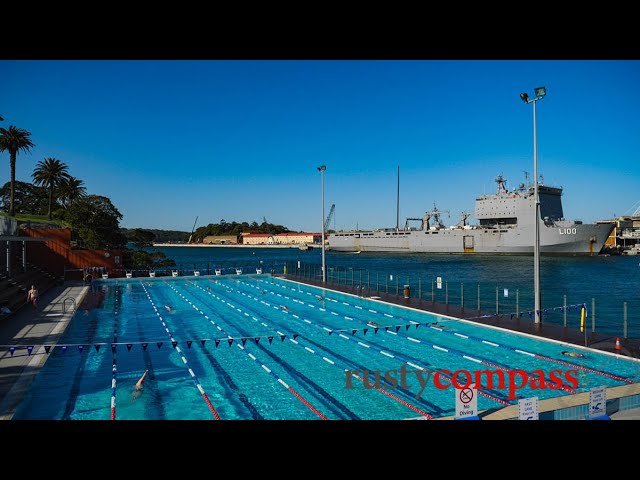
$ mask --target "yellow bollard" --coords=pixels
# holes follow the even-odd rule
[[[286,276],[287,271],[286,270],[286,262],[284,265],[284,270],[283,272]]]

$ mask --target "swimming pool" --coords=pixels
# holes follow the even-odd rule
[[[96,281],[56,347],[49,349],[48,358],[12,418],[17,419],[166,419],[170,420],[245,419],[398,419],[449,416],[455,414],[455,392],[450,382],[463,383],[477,375],[486,381],[478,392],[478,410],[517,404],[517,399],[536,396],[540,399],[583,392],[598,386],[617,386],[640,381],[640,364],[634,360],[566,345],[306,285],[266,275],[227,275],[207,277],[141,278]],[[148,373],[140,392],[133,388],[146,369]],[[583,352],[583,358],[566,357],[561,351]],[[45,346],[33,346],[34,353],[41,352]]]

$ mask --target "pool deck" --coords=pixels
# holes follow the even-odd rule
[[[75,310],[68,298],[73,297],[79,307],[90,287],[82,282],[66,282],[61,286],[55,286],[41,296],[39,309],[35,311],[28,305],[9,319],[0,323],[0,345],[26,346],[31,344],[41,346],[34,349],[30,356],[24,348],[16,350],[13,357],[6,347],[0,348],[0,420],[10,420],[18,404],[48,356],[41,345],[47,344],[55,345],[64,331]],[[551,325],[545,325],[536,332],[531,322],[498,320],[493,317],[483,317],[477,323],[496,326],[577,345],[584,346],[584,335]],[[377,300],[430,312],[464,318],[478,315],[476,310],[465,312],[458,307],[441,305],[402,296],[380,293]],[[603,335],[589,334],[587,339],[589,348],[640,358],[640,340],[626,340],[619,351],[615,351],[615,337]],[[540,412],[588,403],[588,392],[539,401]],[[480,412],[482,420],[500,420],[517,416],[517,405],[491,411]],[[640,383],[607,389],[607,398],[612,399],[632,394],[640,394]],[[318,287],[323,287],[347,293],[358,295],[357,289],[334,285],[323,286],[320,282],[289,276],[284,277]],[[640,408],[611,413],[610,418],[616,420],[640,420]]]
[[[468,320],[479,324],[493,326],[562,342],[571,345],[590,348],[640,359],[640,340],[632,339],[625,339],[621,336],[589,332],[583,333],[578,330],[558,325],[541,323],[537,326],[527,317],[509,319],[508,314],[501,317],[493,316],[493,312],[480,312],[474,308],[462,308],[458,305],[434,303],[429,300],[419,299],[414,296],[405,299],[401,290],[399,295],[392,293],[377,292],[373,289],[368,293],[366,286],[361,293],[356,285],[354,288],[343,285],[338,285],[328,282],[324,285],[319,281],[288,274],[277,276],[318,287],[325,288],[368,298],[374,298],[384,302],[429,312]],[[620,339],[620,349],[616,351],[616,339]],[[489,315],[483,318],[482,313]]]
[[[72,296],[79,307],[89,287],[81,282],[67,282],[63,285],[51,288],[40,297],[38,310],[34,310],[30,305],[26,305],[14,315],[0,323],[0,345],[23,346],[15,351],[14,355],[5,347],[0,348],[0,420],[11,419],[16,407],[45,361],[47,355],[42,345],[46,344],[55,345],[64,331],[75,310],[72,301],[67,299]],[[24,347],[30,344],[40,346],[35,348],[30,356]]]

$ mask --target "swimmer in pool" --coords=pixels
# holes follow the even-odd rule
[[[144,381],[148,373],[148,368],[143,374],[142,376],[137,382],[134,387],[133,395],[133,399],[135,399],[139,397],[142,392],[143,386]]]
[[[174,309],[170,306],[168,305],[164,305],[166,306],[164,307],[167,311],[172,312],[173,310]]]
[[[323,301],[324,300],[322,296],[318,295],[317,297],[316,295],[316,299],[319,301]]]
[[[287,311],[289,311],[287,307],[285,305],[281,305],[282,310],[289,312]]]
[[[579,358],[584,358],[585,356],[584,354],[576,352],[564,351],[562,351],[561,354],[572,357]]]

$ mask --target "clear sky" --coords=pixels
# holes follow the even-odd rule
[[[640,203],[640,61],[624,60],[307,60],[93,60],[0,60],[0,127],[12,125],[31,131],[35,149],[17,159],[17,180],[29,182],[36,163],[50,156],[67,163],[70,174],[84,180],[88,193],[108,196],[123,215],[121,226],[190,231],[197,215],[199,226],[221,221],[268,221],[296,230],[321,231],[321,177],[316,167],[325,163],[325,215],[336,204],[332,229],[395,227],[397,170],[400,166],[400,224],[434,206],[451,212],[445,223],[456,224],[461,211],[472,211],[477,195],[495,192],[495,175],[503,173],[512,189],[533,172],[533,107],[520,101],[519,94],[546,85],[548,95],[537,104],[539,173],[546,184],[563,186],[564,217],[590,222],[632,212]],[[0,153],[0,185],[9,180],[9,156]]]

